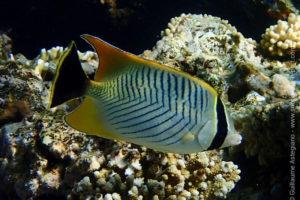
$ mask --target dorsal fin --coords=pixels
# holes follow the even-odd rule
[[[99,81],[104,78],[109,78],[107,77],[113,76],[120,72],[127,67],[135,65],[137,67],[141,66],[150,67],[155,67],[185,76],[198,82],[214,94],[217,95],[216,91],[208,84],[202,80],[194,77],[184,72],[179,71],[172,68],[147,59],[142,58],[133,54],[126,52],[96,37],[86,34],[80,36],[92,45],[97,53],[99,61],[98,71],[97,72],[94,79],[95,81]]]
[[[130,54],[121,50],[115,47],[96,37],[86,34],[85,34],[81,36],[81,37],[91,44],[95,50],[98,56],[99,62],[98,70],[95,76],[94,80],[97,81],[112,75],[121,70],[122,70],[122,68],[127,66],[130,61],[130,60],[127,54]]]

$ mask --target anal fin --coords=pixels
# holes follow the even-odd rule
[[[111,139],[118,139],[112,135],[114,134],[109,133],[105,127],[104,121],[101,118],[98,112],[99,112],[95,102],[96,101],[89,97],[85,97],[85,98],[80,106],[70,114],[66,115],[64,119],[67,124],[73,128],[82,132],[84,132],[90,135],[95,135],[106,138]]]

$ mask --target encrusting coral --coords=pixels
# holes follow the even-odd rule
[[[300,15],[297,15],[293,13],[291,13],[288,17],[288,21],[278,20],[278,24],[270,26],[262,36],[262,40],[260,41],[260,45],[262,49],[268,53],[273,56],[286,57],[290,58],[295,53],[300,51]]]

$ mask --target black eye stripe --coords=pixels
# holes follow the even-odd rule
[[[227,135],[228,130],[228,126],[226,118],[225,109],[223,104],[219,98],[218,97],[217,104],[216,112],[217,114],[217,132],[211,144],[207,150],[210,150],[218,148],[222,145]]]

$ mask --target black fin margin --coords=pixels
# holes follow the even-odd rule
[[[217,149],[217,148],[221,147],[227,135],[228,131],[228,126],[225,112],[225,108],[222,101],[218,98],[217,103],[216,109],[217,115],[217,132],[211,144],[207,150]]]
[[[51,108],[61,104],[69,100],[82,96],[84,93],[87,85],[88,79],[85,73],[82,68],[81,64],[78,57],[76,45],[74,41],[72,41],[69,46],[66,52],[62,56],[56,70],[56,74],[52,86],[49,107]]]

